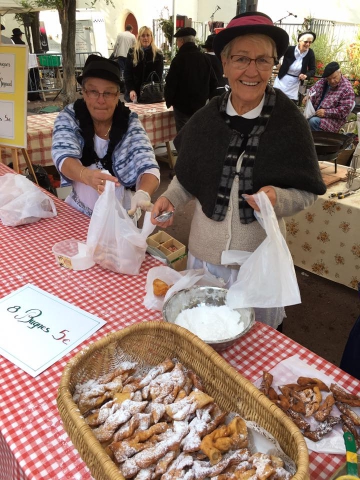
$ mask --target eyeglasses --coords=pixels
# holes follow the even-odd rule
[[[103,96],[104,100],[111,100],[115,99],[118,95],[119,91],[115,92],[117,93],[112,92],[108,92],[106,91],[101,93],[96,90],[88,90],[83,88],[83,91],[90,97],[88,98],[97,99],[100,97],[101,94]]]
[[[246,56],[238,55],[230,55],[230,59],[234,68],[241,70],[245,69],[249,66],[252,61],[254,61],[256,68],[260,71],[267,71],[272,69],[277,62],[277,58],[268,56],[253,59]]]

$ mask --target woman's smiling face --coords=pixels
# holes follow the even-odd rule
[[[259,105],[264,93],[272,73],[272,64],[268,70],[259,70],[256,65],[255,61],[251,61],[249,65],[243,69],[239,69],[239,65],[234,60],[240,57],[230,58],[234,55],[248,57],[253,60],[262,58],[269,59],[273,62],[273,57],[275,57],[274,46],[270,38],[260,35],[246,35],[234,39],[231,43],[229,51],[226,56],[222,55],[223,70],[225,75],[228,79],[232,94],[231,100],[234,107],[238,114],[243,114]]]

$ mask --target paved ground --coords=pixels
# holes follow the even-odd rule
[[[318,354],[334,364],[339,365],[344,347],[351,327],[360,313],[360,303],[356,291],[300,269],[296,267],[296,272],[302,299],[302,304],[286,308],[287,318],[284,322],[284,334]],[[185,208],[177,211],[173,227],[167,229],[168,233],[181,242],[187,245],[189,231],[193,209],[193,205],[191,201]],[[45,101],[28,102],[28,114],[35,114],[48,105],[62,107],[62,101],[58,98],[56,102],[51,100]],[[170,181],[169,175],[171,172],[167,163],[160,162],[161,172],[161,185],[155,196],[156,199],[166,188]]]

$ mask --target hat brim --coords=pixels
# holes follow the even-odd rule
[[[120,78],[110,72],[102,70],[92,70],[86,74],[81,75],[77,77],[77,81],[81,86],[83,79],[90,78],[98,78],[110,81],[120,86]]]
[[[246,25],[242,26],[239,26],[227,28],[218,33],[214,39],[213,46],[213,50],[220,59],[222,51],[227,44],[235,38],[249,34],[262,34],[270,37],[276,43],[277,54],[278,58],[283,56],[289,44],[289,37],[286,31],[279,27],[268,25]]]
[[[316,38],[316,34],[314,32],[310,31],[305,31],[307,32],[300,33],[298,36],[298,41],[300,41],[300,38],[305,35],[312,35],[313,37],[313,43],[315,42]]]

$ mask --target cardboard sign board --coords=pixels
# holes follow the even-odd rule
[[[0,45],[0,145],[8,146],[18,148],[27,148],[27,130],[26,126],[27,118],[27,101],[28,59],[28,46],[24,45]]]

